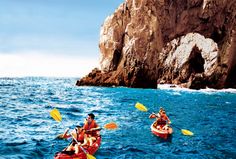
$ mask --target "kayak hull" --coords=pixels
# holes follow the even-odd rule
[[[71,152],[62,151],[55,154],[54,159],[87,159],[87,157],[85,153],[80,149],[79,148],[79,152],[78,154],[72,153],[71,155]],[[93,144],[92,146],[83,146],[84,149],[91,155],[93,155],[99,148],[101,144],[101,137],[99,136]]]
[[[158,128],[154,127],[154,125],[155,121],[151,126],[151,130],[153,134],[163,139],[166,139],[172,135],[173,131],[173,129],[172,128],[168,126],[168,129],[164,130],[156,129]]]

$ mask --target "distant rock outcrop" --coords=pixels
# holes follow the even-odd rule
[[[95,69],[87,76],[78,81],[76,85],[117,86],[137,87],[146,88],[155,88],[157,81],[161,81],[165,83],[176,84],[186,87],[196,89],[208,87],[215,88],[226,88],[231,87],[236,88],[236,0],[140,0],[126,0],[123,4],[122,3],[112,16],[107,17],[101,29],[99,46],[101,53],[101,57],[100,64],[101,70]]]

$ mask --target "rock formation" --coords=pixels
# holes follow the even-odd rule
[[[140,0],[125,0],[111,16],[107,17],[101,29],[99,46],[101,52],[100,69],[95,69],[87,76],[77,81],[77,85],[114,86],[124,86],[131,87],[152,88],[156,87],[157,81],[165,83],[176,84],[189,88],[198,89],[207,87],[216,88],[226,88],[231,87],[236,88],[236,0]]]

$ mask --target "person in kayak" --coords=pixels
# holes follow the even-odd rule
[[[77,154],[79,153],[79,146],[83,146],[88,144],[88,138],[82,126],[78,125],[79,126],[76,126],[74,130],[69,134],[68,133],[69,128],[68,130],[67,128],[63,135],[65,138],[72,137],[72,141],[70,145],[67,147],[65,151],[74,151],[76,155]]]
[[[151,118],[159,118],[164,111],[165,111],[164,108],[160,107],[159,112],[157,113],[153,113],[148,117]]]
[[[166,114],[165,110],[163,110],[160,115],[162,119],[164,119],[165,120],[167,124],[171,124],[171,122],[167,115]]]
[[[160,109],[158,113],[157,114],[153,113],[148,117],[151,118],[156,118],[156,121],[154,125],[157,129],[168,129],[168,125],[166,124],[171,124],[171,122],[167,115],[166,114],[165,110],[161,107],[160,108]]]
[[[166,111],[162,111],[161,116],[160,118],[165,121],[165,125],[161,128],[164,130],[168,130],[169,126],[171,123],[170,119],[168,117],[165,112]]]
[[[165,111],[164,108],[160,107],[158,114],[160,115]]]
[[[97,131],[101,129],[97,123],[96,123],[95,119],[95,115],[92,113],[91,113],[89,114],[88,115],[85,121],[83,128],[89,136],[97,136],[99,135],[99,131]]]

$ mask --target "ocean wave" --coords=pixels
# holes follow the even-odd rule
[[[26,141],[21,141],[17,142],[11,142],[5,143],[5,146],[16,146],[28,144],[28,142]]]
[[[102,127],[109,122],[115,122],[119,127],[114,130],[101,129],[102,143],[100,149],[93,155],[97,158],[125,158],[137,159],[146,158],[201,158],[206,154],[215,158],[222,158],[222,154],[227,152],[233,152],[236,150],[234,146],[236,141],[234,135],[236,131],[234,127],[236,119],[236,100],[235,89],[211,90],[213,89],[199,90],[192,90],[180,88],[172,88],[166,87],[170,90],[160,89],[156,90],[152,89],[117,88],[99,87],[75,87],[76,80],[70,79],[36,78],[14,78],[12,84],[20,84],[15,87],[0,87],[0,116],[1,126],[0,130],[1,134],[0,143],[0,158],[42,158],[46,159],[53,158],[55,153],[62,150],[70,143],[71,139],[65,140],[54,139],[57,135],[63,133],[68,126],[72,130],[77,123],[83,123],[88,113],[92,112],[95,114],[97,123]],[[170,142],[163,141],[151,133],[150,126],[154,120],[148,119],[151,111],[157,112],[162,105],[173,124],[177,124],[182,129],[187,129],[193,132],[196,136],[191,137],[183,135],[180,130],[174,128],[174,133]],[[57,122],[50,116],[50,112],[53,108],[58,108],[62,117],[62,122]],[[141,112],[135,108],[135,103],[139,101],[148,108],[149,112]],[[210,149],[205,145],[217,145],[221,152]],[[0,84],[11,84],[8,80]],[[203,139],[207,144],[201,142]]]

